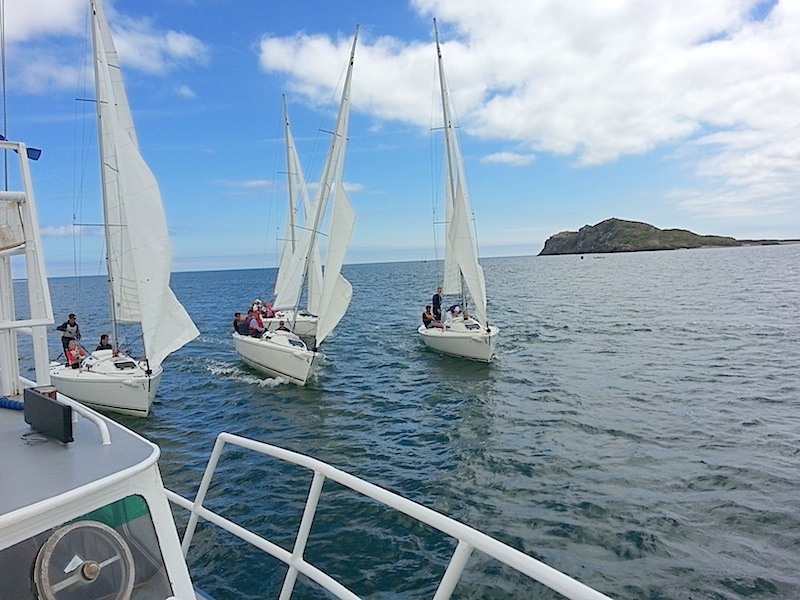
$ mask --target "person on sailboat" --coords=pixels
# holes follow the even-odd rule
[[[66,355],[68,365],[74,369],[78,369],[81,363],[86,356],[86,352],[79,346],[77,340],[73,339],[68,344]]]
[[[240,314],[234,325],[235,331],[241,335],[249,335],[249,325],[250,315],[242,315]]]
[[[441,321],[442,315],[441,307],[442,305],[442,289],[440,286],[435,293],[432,298],[432,303],[433,315],[435,319]]]
[[[100,341],[95,350],[97,351],[102,350],[113,350],[112,346],[109,342],[109,334],[101,334]]]
[[[286,326],[284,321],[281,320],[278,325],[277,330],[282,331],[290,331],[290,329]]]
[[[76,315],[72,313],[68,315],[68,320],[56,328],[57,330],[62,332],[62,336],[61,338],[63,350],[66,355],[69,345],[72,340],[80,340],[81,336],[79,326],[76,321]]]
[[[431,306],[427,305],[424,312],[422,314],[422,321],[426,328],[438,327],[439,328],[445,328],[434,316],[431,312]]]
[[[254,337],[260,337],[264,333],[265,329],[261,316],[260,312],[256,312],[252,311],[248,311],[248,318],[249,316],[248,326],[250,335]]]

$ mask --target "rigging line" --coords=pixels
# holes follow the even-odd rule
[[[89,47],[91,38],[91,6],[84,12],[84,33],[81,37],[83,45],[82,59],[79,63],[79,74],[76,84],[76,102],[74,106],[73,129],[73,180],[72,225],[73,274],[76,288],[76,297],[81,299],[82,282],[80,260],[83,255],[82,243],[83,239],[83,230],[80,224],[83,219],[83,199],[87,166],[90,154],[87,132],[96,131],[91,125],[87,116],[87,107],[92,104],[92,116],[97,110],[97,98],[89,98],[87,92],[88,65],[87,58],[93,56],[92,51]]]

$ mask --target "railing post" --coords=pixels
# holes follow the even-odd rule
[[[315,471],[311,486],[291,557],[292,562],[302,560],[315,515],[322,489],[325,477],[322,473]],[[287,600],[291,597],[296,580],[298,571],[296,567],[290,564],[281,591],[279,600]]]
[[[437,590],[433,600],[448,600],[451,596],[460,579],[473,550],[473,546],[462,540],[460,540]]]
[[[192,507],[189,519],[181,546],[184,557],[186,557],[199,519],[197,508],[202,507],[205,497],[210,486],[210,483],[225,444],[223,437],[226,434],[222,433],[217,438],[215,442],[214,447]]]

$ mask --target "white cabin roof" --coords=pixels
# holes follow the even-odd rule
[[[26,422],[22,411],[0,408],[0,520],[17,510],[74,491],[125,471],[145,469],[157,461],[160,452],[157,446],[110,420],[104,419],[109,429],[112,444],[103,445],[100,432],[94,424],[81,416],[73,425],[74,441],[66,444],[34,432]]]

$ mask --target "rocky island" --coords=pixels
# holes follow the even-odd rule
[[[551,255],[628,252],[730,246],[741,246],[746,244],[731,237],[707,235],[698,235],[687,230],[677,229],[660,229],[646,223],[610,218],[593,226],[587,225],[576,232],[565,231],[555,234],[548,239],[539,255]]]

